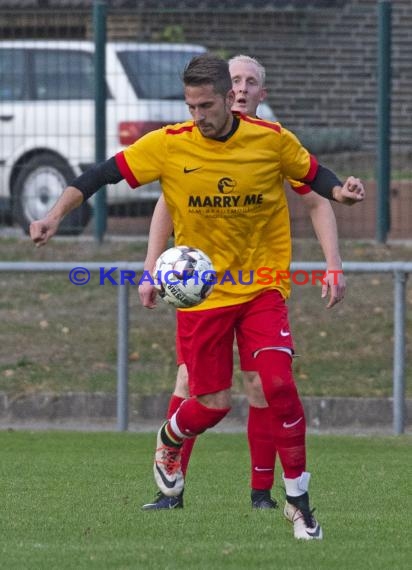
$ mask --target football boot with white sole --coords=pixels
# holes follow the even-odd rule
[[[168,497],[175,497],[182,493],[184,486],[184,477],[181,468],[181,446],[171,446],[164,443],[161,436],[164,425],[162,426],[157,435],[157,441],[154,465],[153,469],[156,483],[162,494]]]
[[[313,515],[314,509],[310,510],[308,493],[307,492],[302,495],[297,497],[286,496],[286,503],[284,509],[284,515],[289,521],[293,523],[294,533],[295,538],[307,540],[319,539],[323,539],[323,532],[321,527]]]

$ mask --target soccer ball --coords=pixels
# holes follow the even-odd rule
[[[212,291],[216,280],[216,274],[210,259],[204,252],[196,248],[185,246],[177,246],[164,251],[156,261],[153,278],[155,286],[163,300],[177,308],[187,308],[196,306],[202,303]]]

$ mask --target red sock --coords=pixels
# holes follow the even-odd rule
[[[305,419],[303,409],[299,413],[302,420],[295,426],[286,430],[282,421],[275,421],[275,439],[277,447],[277,451],[283,467],[285,477],[293,479],[300,476],[306,469],[306,457],[305,434]]]
[[[182,471],[185,477],[186,474],[192,451],[194,445],[196,440],[196,437],[185,439],[182,446],[181,457],[181,465]],[[170,419],[174,413],[178,410],[180,406],[183,402],[186,399],[173,394],[170,399],[166,419]]]
[[[188,437],[199,434],[214,426],[222,420],[230,410],[230,408],[209,408],[200,403],[195,397],[191,397],[183,402],[175,414],[170,421],[172,430],[179,436],[179,432],[184,436]]]
[[[188,438],[184,440],[181,453],[181,468],[184,476],[186,476],[186,474],[188,467],[194,444],[195,444],[197,438],[195,437],[191,437],[193,438]]]
[[[266,350],[257,355],[256,361],[261,378],[263,390],[273,414],[274,425],[275,444],[286,478],[295,478],[301,475],[306,466],[306,458],[305,439],[306,425],[304,412],[292,374],[291,357],[286,353],[276,350]]]
[[[181,462],[183,475],[186,475],[187,470],[192,452],[193,447],[196,441],[196,437],[192,437],[184,440],[182,447],[182,451]],[[176,394],[172,394],[170,398],[169,405],[166,416],[169,421],[175,412],[180,408],[180,404],[184,402],[186,398],[181,398],[180,396],[176,396]]]
[[[276,450],[274,442],[273,423],[273,413],[269,407],[264,408],[260,408],[249,406],[249,411],[247,431],[251,460],[251,489],[270,490],[274,482],[274,470],[276,454]]]
[[[172,416],[178,409],[182,403],[185,399],[185,398],[172,394],[171,398],[170,399],[168,408],[166,416],[167,419],[170,419]]]

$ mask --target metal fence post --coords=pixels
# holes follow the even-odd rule
[[[106,42],[106,20],[107,6],[105,0],[94,0],[93,9],[94,38],[95,48],[94,60],[95,82],[95,159],[96,163],[103,162],[106,158],[106,64],[105,60]],[[98,242],[102,242],[106,231],[107,219],[106,187],[102,187],[95,197],[94,208],[94,235]]]
[[[390,226],[390,138],[391,128],[390,123],[391,101],[391,2],[387,0],[380,0],[378,4],[378,114],[377,118],[378,124],[377,182],[377,218],[376,222],[377,232],[377,241],[385,244]]]
[[[405,345],[406,311],[406,290],[407,274],[403,271],[394,271],[395,280],[394,293],[394,348],[393,355],[394,359],[393,366],[393,424],[394,434],[397,435],[404,433],[405,421],[405,380],[404,376],[405,370]]]
[[[127,431],[128,427],[128,341],[129,321],[128,317],[129,303],[129,285],[127,281],[123,284],[119,284],[118,289],[118,351],[117,374],[117,423],[118,431]]]

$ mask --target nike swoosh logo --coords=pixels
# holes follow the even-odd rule
[[[254,467],[254,470],[258,472],[266,472],[271,471],[269,472],[273,471],[272,468],[266,468]]]
[[[286,337],[290,335],[290,333],[291,332],[285,331],[282,329],[281,328],[280,334],[282,337]]]
[[[291,428],[297,425],[303,418],[303,416],[302,415],[299,419],[291,423],[283,422],[283,427],[286,428]]]
[[[157,464],[156,465],[156,469],[162,480],[162,481],[167,488],[172,489],[175,487],[176,483],[176,478],[174,481],[170,481],[166,479],[161,469],[160,470]]]
[[[192,169],[185,167],[184,167],[183,171],[185,174],[193,172],[198,170],[202,168],[203,167],[191,168]]]
[[[321,534],[321,529],[320,525],[317,525],[317,526],[313,532],[312,532],[307,529],[306,528],[306,533],[310,536],[315,537],[319,537]]]

